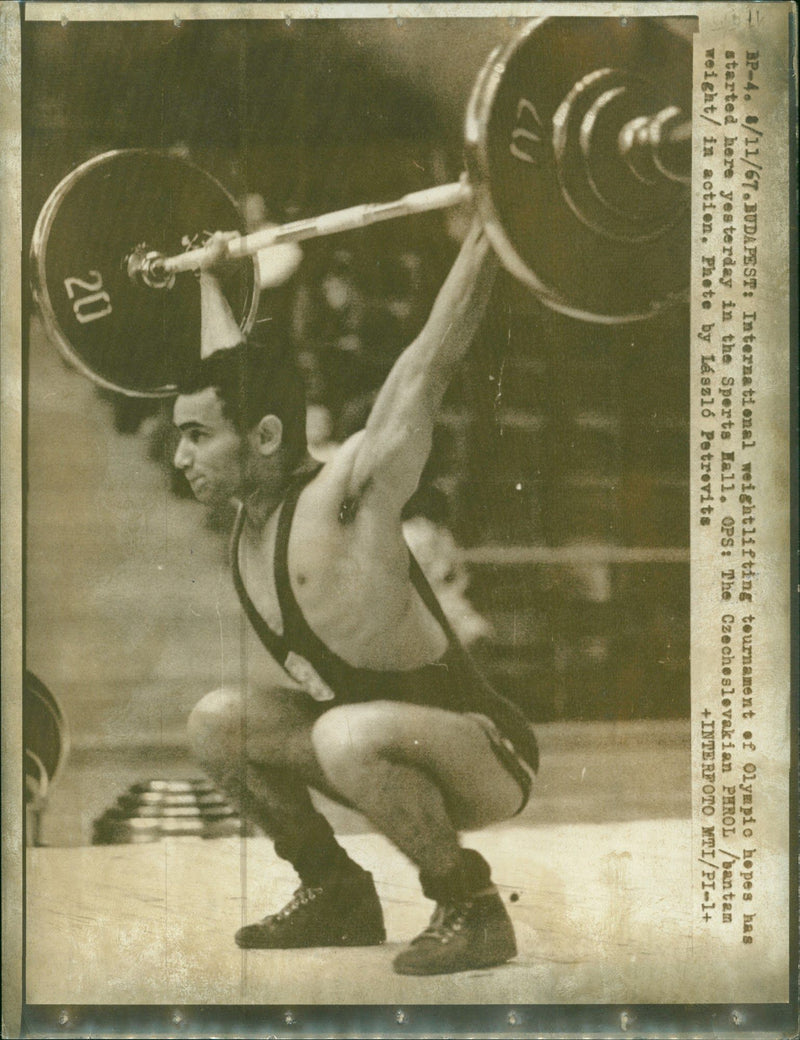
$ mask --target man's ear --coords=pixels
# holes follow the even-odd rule
[[[263,456],[269,456],[279,449],[282,443],[282,436],[283,428],[281,420],[275,414],[263,416],[255,428],[256,448]]]

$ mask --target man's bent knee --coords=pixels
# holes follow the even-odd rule
[[[204,696],[196,705],[190,714],[187,725],[192,752],[202,766],[212,769],[230,761],[240,753],[241,747],[243,700],[238,689],[220,688]]]
[[[392,716],[391,705],[383,702],[371,702],[357,705],[342,705],[328,710],[315,721],[311,734],[312,744],[317,759],[324,773],[332,783],[355,767],[360,767],[385,753],[389,752],[395,741],[395,727]]]
[[[303,696],[294,691],[278,688],[249,690],[245,696],[236,688],[222,688],[205,695],[192,711],[188,721],[188,729],[193,753],[203,768],[217,778],[239,770],[245,761],[266,768],[298,770],[312,782],[319,776],[311,745],[310,734],[317,712],[306,704]]]

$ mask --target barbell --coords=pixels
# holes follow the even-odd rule
[[[245,334],[253,326],[259,299],[254,258],[267,247],[361,228],[380,221],[473,202],[501,263],[548,307],[581,320],[606,324],[643,321],[685,296],[689,272],[689,190],[691,166],[691,45],[661,22],[646,18],[547,18],[534,20],[489,56],[473,88],[465,119],[466,173],[455,183],[434,186],[393,201],[363,205],[246,234],[234,199],[213,177],[174,153],[140,149],[114,151],[93,158],[70,173],[53,191],[38,217],[31,245],[32,290],[49,332],[68,359],[96,383],[131,396],[160,397],[175,393],[182,372],[196,364],[200,339],[200,296],[197,279],[184,276],[203,267],[209,255],[204,243],[218,228],[239,232],[226,246],[228,258],[248,261],[215,271],[235,319]]]

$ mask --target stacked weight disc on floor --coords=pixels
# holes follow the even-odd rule
[[[93,844],[116,844],[154,842],[167,837],[192,837],[213,838],[239,834],[241,825],[239,817],[223,795],[208,780],[196,778],[183,780],[152,779],[133,784],[125,794],[119,796],[115,805],[106,810],[94,823]]]

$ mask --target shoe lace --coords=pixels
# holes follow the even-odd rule
[[[273,920],[285,920],[291,916],[301,908],[314,901],[322,892],[322,887],[301,886],[297,889],[289,902],[279,911],[274,915]]]
[[[463,929],[466,918],[473,904],[471,900],[453,904],[438,904],[428,926],[413,942],[418,942],[430,939],[443,944],[451,942],[455,935]]]

